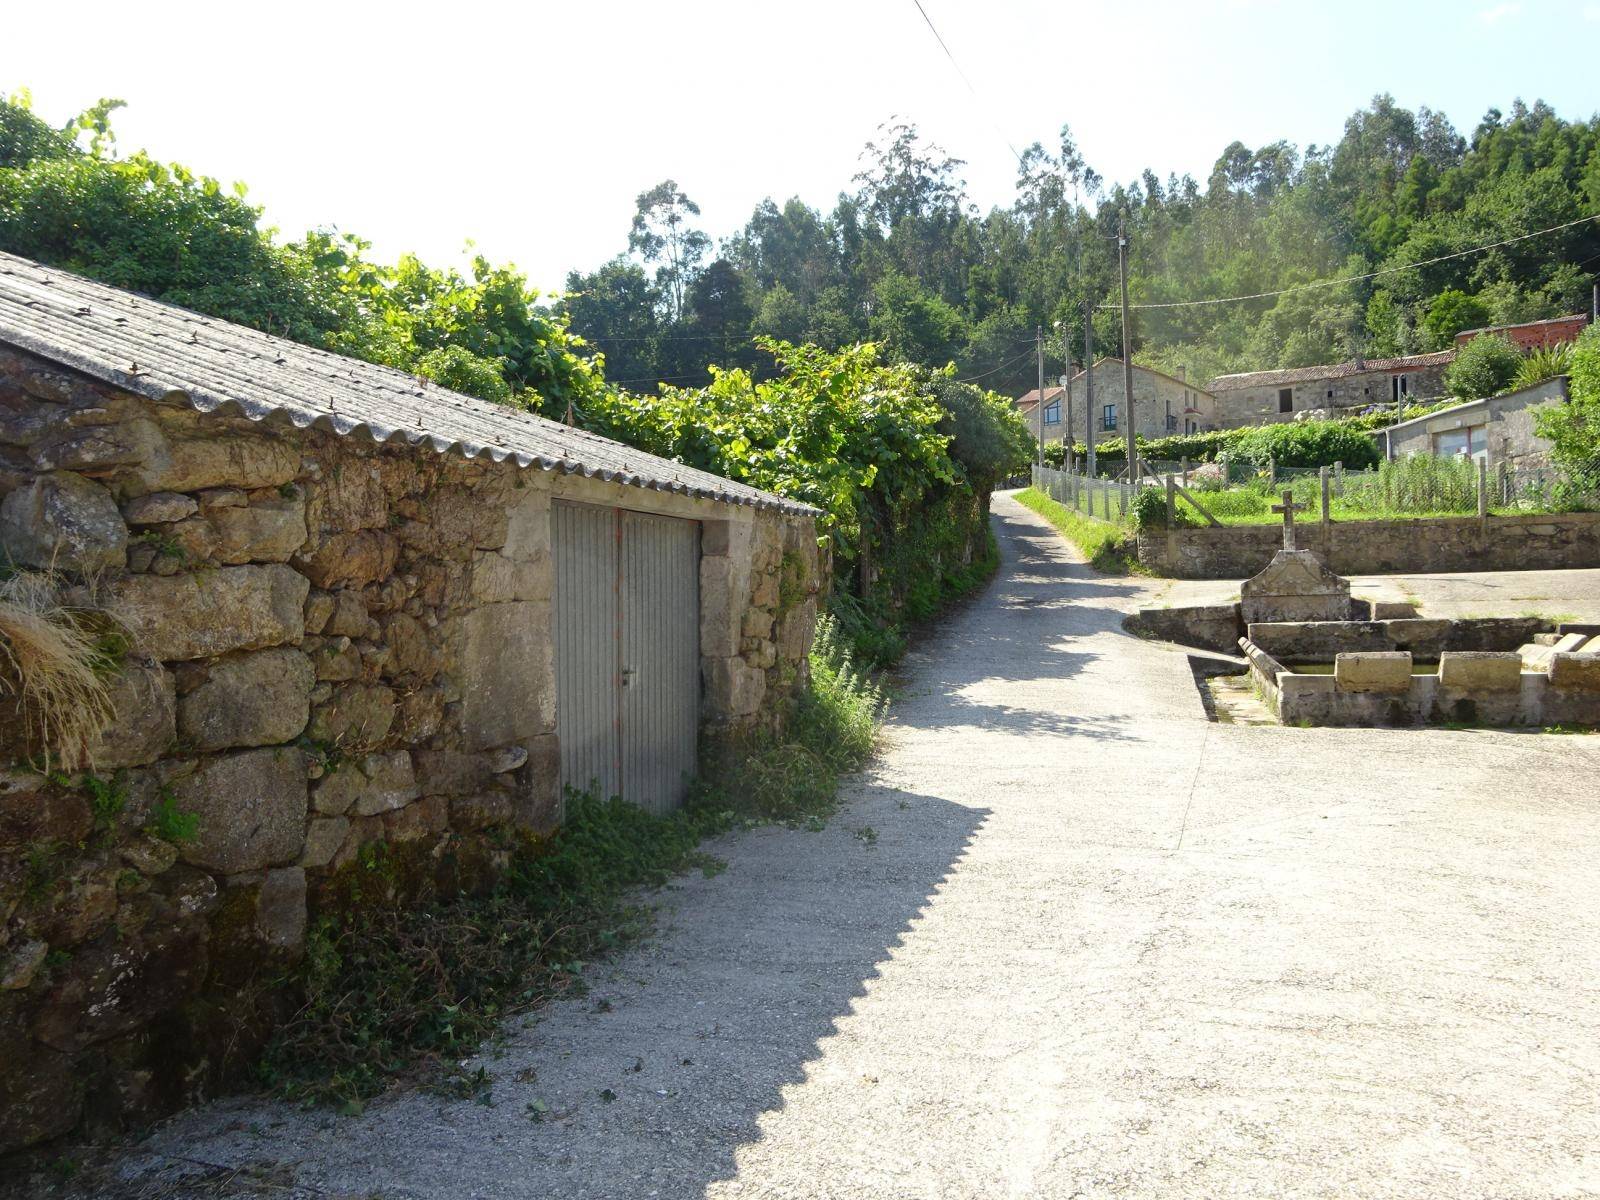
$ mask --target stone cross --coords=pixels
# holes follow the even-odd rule
[[[1293,551],[1297,549],[1295,533],[1294,513],[1305,510],[1306,506],[1294,502],[1292,490],[1285,490],[1282,494],[1282,503],[1271,506],[1271,512],[1283,515],[1284,550]]]

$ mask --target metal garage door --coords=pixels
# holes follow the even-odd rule
[[[692,521],[558,502],[554,507],[557,715],[563,785],[623,797],[654,812],[666,812],[682,803],[686,779],[695,772],[699,706],[698,591],[699,525]]]

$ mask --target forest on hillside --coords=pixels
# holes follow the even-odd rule
[[[1033,385],[1035,327],[1049,331],[1048,375],[1060,373],[1064,335],[1081,356],[1083,304],[1116,301],[1116,223],[1125,214],[1130,242],[1130,291],[1134,304],[1166,304],[1278,291],[1317,281],[1392,270],[1376,280],[1239,303],[1138,311],[1133,327],[1136,359],[1201,380],[1222,373],[1416,352],[1442,347],[1460,329],[1584,311],[1600,266],[1600,220],[1428,267],[1400,268],[1600,214],[1600,116],[1568,121],[1542,103],[1490,110],[1467,137],[1427,107],[1411,112],[1382,94],[1349,119],[1333,146],[1228,145],[1204,181],[1146,170],[1136,182],[1108,183],[1084,160],[1065,126],[1056,147],[1033,145],[1022,154],[1012,205],[982,214],[965,195],[960,162],[925,141],[912,124],[892,123],[863,151],[861,170],[828,213],[796,200],[762,202],[742,229],[716,243],[699,225],[692,196],[670,180],[642,194],[625,251],[593,271],[572,273],[562,305],[575,331],[604,351],[609,376],[633,386],[702,380],[707,363],[758,364],[751,333],[830,346],[874,339],[894,357],[925,364],[956,363],[960,375],[1013,394]],[[1096,347],[1120,353],[1120,315],[1100,308],[1094,320]]]
[[[1136,310],[1133,331],[1136,359],[1201,381],[1218,374],[1440,348],[1460,329],[1583,311],[1600,268],[1600,206],[1600,115],[1567,120],[1541,102],[1488,111],[1468,138],[1429,108],[1409,111],[1382,94],[1350,118],[1332,146],[1228,145],[1205,181],[1147,170],[1136,181],[1109,183],[1084,160],[1065,126],[1055,147],[1032,146],[1021,154],[1014,202],[982,214],[965,193],[960,162],[926,141],[910,123],[891,123],[861,153],[860,170],[827,213],[796,199],[762,201],[743,228],[715,241],[686,190],[670,179],[639,194],[632,228],[618,230],[618,256],[588,272],[572,272],[563,296],[539,297],[513,267],[476,258],[468,272],[430,267],[412,256],[380,264],[357,234],[324,228],[287,241],[266,229],[244,193],[182,166],[119,153],[111,121],[119,102],[102,100],[59,130],[37,119],[23,91],[0,97],[0,247],[224,317],[408,369],[493,400],[533,394],[555,416],[611,385],[636,393],[707,384],[713,364],[770,376],[778,368],[756,337],[835,350],[872,340],[889,360],[942,368],[1009,395],[1033,386],[1035,327],[1049,329],[1047,374],[1062,369],[1065,338],[1081,357],[1083,308],[1116,300],[1116,224],[1127,221],[1132,302],[1165,305],[1268,292],[1378,271],[1381,278],[1241,302]],[[1120,353],[1118,312],[1096,308],[1096,347]],[[1416,264],[1572,222],[1571,227],[1427,266]]]

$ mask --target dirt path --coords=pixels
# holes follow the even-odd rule
[[[1600,1194],[1600,739],[1489,732],[1329,731],[1219,726],[1206,722],[1183,654],[1121,634],[1119,614],[1140,600],[1140,583],[1094,577],[1033,514],[1003,496],[994,505],[1006,563],[1001,579],[914,656],[884,754],[825,833],[767,829],[723,842],[724,874],[684,880],[670,894],[661,938],[593,972],[591,995],[556,1006],[491,1061],[493,1107],[410,1094],[350,1119],[243,1102],[219,1106],[170,1123],[126,1169],[173,1178],[173,1156],[215,1164],[274,1164],[272,1193],[408,1197],[862,1197],[1571,1196]]]

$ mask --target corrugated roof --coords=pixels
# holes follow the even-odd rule
[[[1448,363],[1454,358],[1455,350],[1449,349],[1432,353],[1383,359],[1352,360],[1336,364],[1232,374],[1215,377],[1205,389],[1212,392],[1224,392],[1253,387],[1270,386],[1344,378],[1352,375],[1416,369]]]
[[[637,487],[790,512],[816,513],[815,508],[534,415],[458,393],[398,370],[317,349],[143,297],[13,255],[0,253],[0,341],[152,400],[182,402],[201,412],[232,411],[256,421],[281,416],[300,428],[313,426],[346,436],[364,431],[376,441],[430,446],[435,450],[596,478]]]

